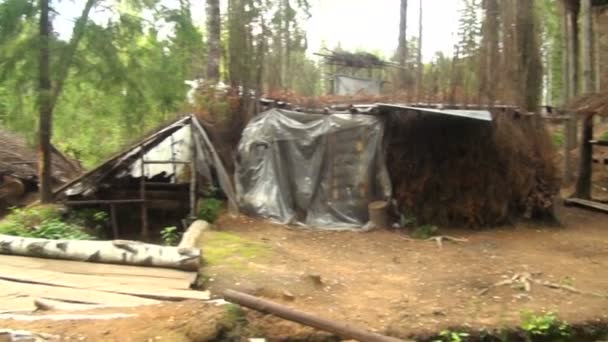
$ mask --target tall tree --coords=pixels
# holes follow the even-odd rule
[[[39,170],[40,198],[42,203],[50,202],[52,198],[51,171],[51,146],[52,116],[52,106],[51,102],[52,92],[50,76],[50,37],[49,0],[40,0],[39,4],[40,8],[39,35],[40,52],[39,59],[39,136],[39,160],[38,164]]]
[[[408,0],[401,0],[400,5],[400,18],[399,33],[397,55],[397,59],[400,66],[399,79],[400,84],[398,85],[402,88],[405,88],[407,74],[405,69],[407,60],[408,53],[407,38],[407,22],[408,4]]]
[[[581,10],[582,42],[581,46],[583,77],[583,93],[591,93],[596,91],[595,82],[595,75],[593,74],[594,64],[594,36],[592,12],[592,0],[581,0]],[[585,117],[583,123],[583,129],[581,137],[581,145],[579,163],[579,173],[576,185],[576,196],[580,198],[587,199],[591,199],[592,167],[592,146],[589,141],[593,139],[593,133],[594,125],[593,121],[595,113],[585,113]]]
[[[483,4],[485,12],[484,15],[484,21],[482,27],[482,47],[480,65],[481,69],[479,75],[479,87],[480,99],[485,99],[490,106],[495,102],[497,94],[497,84],[495,74],[499,70],[500,60],[499,42],[500,20],[500,12],[498,0],[485,0]]]
[[[421,101],[423,85],[422,86],[423,78],[423,69],[424,67],[422,61],[422,51],[423,29],[423,0],[419,0],[419,21],[418,40],[418,44],[417,49],[418,47],[417,58],[417,77],[416,81],[417,91],[417,100]]]
[[[75,23],[71,38],[69,43],[61,55],[61,59],[57,69],[55,84],[53,88],[50,76],[50,55],[49,51],[51,24],[49,18],[49,0],[40,0],[40,70],[39,109],[40,113],[39,126],[39,165],[40,199],[42,203],[52,202],[51,166],[51,147],[53,112],[58,100],[61,95],[73,61],[75,53],[83,36],[88,19],[89,14],[97,0],[87,0],[84,7],[82,14]]]
[[[219,0],[206,0],[206,23],[208,39],[207,38],[208,48],[208,53],[206,75],[208,81],[214,83],[219,80],[221,53],[221,17]]]

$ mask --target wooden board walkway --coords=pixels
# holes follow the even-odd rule
[[[162,300],[181,300],[190,299],[205,300],[209,299],[209,293],[205,291],[196,291],[188,289],[195,276],[194,272],[187,272],[150,267],[125,266],[50,259],[45,259],[5,255],[0,255],[0,311],[20,310],[33,307],[33,299],[44,298],[62,301],[111,306],[134,306],[158,303]]]
[[[568,199],[564,199],[564,204],[567,205],[574,205],[586,208],[604,212],[604,213],[608,213],[608,204],[605,204],[600,202],[575,198],[566,198]]]

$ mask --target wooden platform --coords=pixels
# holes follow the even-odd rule
[[[93,304],[107,306],[133,306],[153,304],[168,300],[174,301],[190,299],[205,300],[209,299],[209,293],[205,291],[197,291],[188,289],[195,278],[196,273],[156,268],[102,264],[4,255],[0,255],[0,312],[30,310],[34,308],[34,298],[41,298],[76,303]]]
[[[608,204],[603,203],[590,200],[586,200],[577,198],[566,198],[568,199],[564,199],[564,204],[567,205],[574,205],[589,209],[591,209],[608,213]]]

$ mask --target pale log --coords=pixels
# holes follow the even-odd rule
[[[18,255],[36,257],[61,259],[116,264],[161,267],[192,271],[198,271],[200,266],[201,254],[200,248],[182,248],[149,244],[135,241],[121,240],[102,241],[82,240],[52,240],[4,235],[0,235],[0,254]]]

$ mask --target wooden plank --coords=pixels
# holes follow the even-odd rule
[[[110,293],[86,289],[79,289],[36,284],[23,283],[4,280],[0,280],[0,310],[4,311],[23,310],[35,310],[34,298],[43,298],[68,302],[109,306],[118,307],[131,307],[135,306],[157,304],[161,302],[155,300],[120,294]]]
[[[575,205],[604,212],[608,214],[608,204],[606,204],[599,202],[588,200],[577,198],[569,198],[564,200],[565,205]]]
[[[0,265],[0,279],[18,282],[82,289],[121,294],[161,300],[172,300],[170,301],[190,299],[206,300],[210,298],[209,292],[180,289],[175,289],[176,281],[158,279],[152,284],[149,279],[142,277],[112,276],[79,275],[43,270],[36,270],[36,271],[4,265]]]
[[[188,272],[179,270],[149,267],[144,267],[98,263],[90,263],[78,261],[51,259],[29,257],[9,255],[0,255],[0,265],[29,269],[33,271],[42,270],[61,272],[69,274],[82,275],[115,276],[124,276],[139,277],[153,283],[159,280],[173,280],[181,284],[181,288],[186,289],[196,276],[196,272]]]
[[[143,199],[124,199],[122,200],[95,200],[67,201],[63,202],[64,204],[69,205],[100,205],[123,204],[138,204],[143,203]]]

